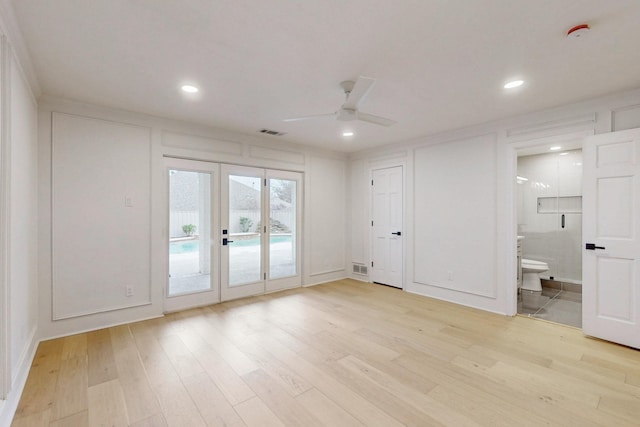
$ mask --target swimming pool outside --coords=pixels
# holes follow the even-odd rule
[[[184,240],[178,241],[170,242],[170,254],[177,254],[195,252],[199,250],[199,240]],[[260,237],[241,240],[235,240],[230,246],[236,247],[249,246],[256,246],[260,244]],[[270,235],[270,244],[278,243],[291,242],[291,235],[287,234],[288,235]]]

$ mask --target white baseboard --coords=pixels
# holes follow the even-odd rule
[[[24,350],[21,356],[20,361],[15,370],[15,375],[12,375],[12,380],[11,389],[7,395],[7,399],[0,406],[0,427],[9,427],[13,419],[26,383],[30,368],[34,359],[36,350],[39,342],[36,338],[36,328],[34,328],[30,335],[30,343]]]

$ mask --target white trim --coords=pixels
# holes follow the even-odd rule
[[[35,339],[36,335],[36,329],[35,327],[30,335],[30,344],[26,347],[22,357],[21,358],[21,362],[16,368],[13,383],[13,391],[9,395],[5,402],[4,406],[0,406],[0,426],[9,426],[15,414],[29,374],[32,363],[35,357],[35,354],[39,344],[39,340]]]
[[[9,47],[13,52],[17,60],[17,66],[21,74],[25,77],[25,81],[28,82],[27,86],[34,100],[42,93],[28,49],[16,18],[13,6],[10,0],[0,0],[0,28],[7,37]]]
[[[10,235],[10,187],[11,167],[10,132],[10,106],[8,53],[6,36],[0,35],[0,121],[1,125],[0,132],[0,176],[0,400],[5,399],[11,389],[11,369],[9,346],[10,342],[9,289],[10,267],[10,253],[9,249]]]

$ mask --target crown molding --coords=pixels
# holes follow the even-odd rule
[[[41,90],[28,49],[16,18],[11,0],[0,0],[0,29],[4,34],[13,53],[17,61],[17,65],[28,82],[32,93],[36,99],[42,94]]]

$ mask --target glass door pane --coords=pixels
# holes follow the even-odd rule
[[[229,217],[228,241],[229,253],[229,287],[238,286],[262,280],[261,268],[262,262],[261,233],[261,219],[262,177],[235,175],[229,175],[228,179],[229,201],[228,211]]]
[[[165,161],[168,178],[168,220],[167,228],[168,242],[168,282],[165,305],[167,311],[180,309],[219,301],[217,257],[213,250],[213,244],[216,240],[217,219],[213,207],[216,199],[217,173],[218,165],[210,163],[167,158]]]
[[[169,286],[169,295],[174,295],[210,289],[211,259],[211,241],[209,232],[211,219],[210,203],[211,199],[211,175],[207,173],[169,169],[170,187],[169,268],[170,277]]]
[[[297,275],[296,233],[297,227],[297,180],[270,178],[269,183],[270,204],[269,209],[269,279],[275,279]]]
[[[226,300],[264,293],[265,273],[264,263],[263,236],[265,225],[263,217],[264,195],[264,170],[255,168],[230,165],[222,165],[222,177],[221,192],[223,204],[221,208],[222,278],[221,295],[223,300]]]
[[[268,249],[267,253],[268,263],[267,282],[265,286],[267,292],[301,286],[301,245],[300,234],[301,214],[300,197],[302,186],[302,174],[294,172],[271,170],[267,170],[268,210]]]

